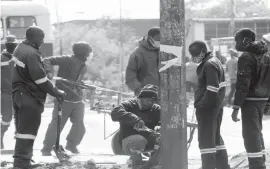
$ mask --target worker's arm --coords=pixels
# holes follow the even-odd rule
[[[196,107],[204,106],[211,107],[216,106],[216,101],[220,100],[219,99],[219,93],[218,95],[219,89],[219,75],[218,77],[219,71],[212,63],[206,62],[204,68],[204,72],[206,79],[206,89],[202,98],[196,105]]]
[[[140,118],[129,110],[131,105],[130,104],[132,103],[128,102],[124,102],[126,103],[123,103],[116,107],[112,110],[111,115],[112,121],[117,121],[121,123],[122,124],[124,124],[129,125],[133,127],[141,118]]]
[[[68,62],[70,59],[70,57],[68,56],[52,56],[50,57],[44,58],[43,62],[45,69],[46,73],[53,73],[51,72],[54,65],[55,67],[56,65],[59,66],[68,64]]]
[[[256,64],[251,56],[245,52],[244,52],[238,60],[237,80],[236,83],[236,90],[234,98],[234,103],[233,108],[235,109],[239,109],[243,103],[249,91],[250,84],[252,77],[252,75],[253,65]]]
[[[46,73],[41,62],[40,56],[37,54],[33,52],[34,53],[28,54],[30,55],[26,57],[27,59],[27,63],[26,63],[29,70],[30,75],[32,79],[41,89],[42,90],[47,93],[55,97],[58,97],[59,95],[59,93],[56,87],[54,87],[50,81],[48,79],[46,75]]]
[[[161,107],[159,105],[155,105],[154,104],[153,109],[155,113],[155,122],[156,126],[160,126],[161,124]]]
[[[140,68],[142,55],[141,54],[138,49],[132,53],[129,59],[128,64],[126,70],[125,78],[126,84],[129,88],[130,89],[136,93],[140,93],[139,92],[143,86],[142,85],[139,81],[138,78],[138,72]]]

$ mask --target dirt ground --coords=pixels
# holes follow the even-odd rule
[[[119,168],[126,169],[127,167],[126,162],[128,158],[127,156],[119,157],[114,156],[111,149],[111,137],[107,137],[119,128],[119,124],[111,121],[110,117],[108,115],[104,116],[104,114],[99,114],[86,108],[85,111],[85,121],[86,133],[82,142],[78,148],[81,150],[81,155],[74,158],[74,162],[65,166],[47,165],[42,168],[55,168],[59,169],[74,168],[74,169],[93,168],[90,161],[92,159],[98,163],[102,161],[115,162],[116,165],[97,165],[98,168],[104,168],[108,169],[111,168],[115,169]],[[230,115],[231,115],[231,108],[224,108],[224,115],[222,127],[222,134],[226,144],[232,167],[243,161],[243,163],[236,169],[247,169],[247,160],[244,152],[245,150],[243,145],[243,141],[241,133],[241,122],[236,123],[232,122]],[[34,146],[35,151],[33,159],[37,162],[41,161],[46,162],[44,158],[41,159],[40,149],[42,148],[44,136],[48,125],[50,122],[52,114],[52,108],[47,108],[43,114],[41,126]],[[199,169],[201,165],[200,160],[200,152],[198,148],[197,136],[197,132],[195,132],[193,141],[188,153],[189,159],[189,169]],[[15,142],[14,137],[14,125],[11,126],[6,134],[4,142],[5,144],[5,148],[13,151]],[[270,168],[270,135],[264,130],[265,144],[269,151],[268,152],[267,168]],[[71,126],[71,122],[68,122],[63,131],[61,137],[61,144],[65,146],[65,139]],[[12,154],[1,154],[1,161],[4,160],[10,162],[12,161]],[[270,116],[268,116],[263,120],[264,129],[268,129],[270,128]],[[187,112],[188,114],[188,121],[191,121],[193,113],[193,108],[189,107]],[[56,163],[57,161],[54,157],[54,160],[48,158],[47,162],[52,163]],[[12,164],[8,164],[6,168],[9,168]]]

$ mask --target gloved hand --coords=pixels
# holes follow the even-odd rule
[[[66,95],[66,93],[62,90],[57,89],[56,92],[56,97],[55,95],[56,99],[60,102],[63,102],[64,98]]]
[[[143,120],[139,120],[134,126],[134,129],[137,130],[144,129],[145,128],[145,124]]]

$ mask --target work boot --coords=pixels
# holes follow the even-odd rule
[[[42,156],[52,156],[51,151],[51,149],[45,148],[44,148],[41,150]]]
[[[65,148],[67,150],[73,153],[74,154],[79,154],[80,153],[76,146],[74,146],[67,144]]]

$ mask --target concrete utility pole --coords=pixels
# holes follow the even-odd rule
[[[161,163],[162,169],[188,169],[187,147],[186,104],[185,73],[185,52],[184,48],[185,34],[185,11],[184,0],[160,0],[160,21],[161,35],[160,58],[160,63],[166,63],[161,74],[161,99],[162,113],[161,117],[162,121],[161,134]],[[175,62],[171,64],[167,60],[172,61],[173,58]]]

